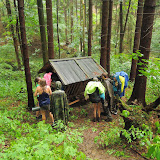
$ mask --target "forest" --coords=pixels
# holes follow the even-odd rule
[[[47,159],[64,160],[134,160],[153,159],[160,160],[160,29],[160,0],[0,0],[0,159],[10,160],[14,159],[19,160],[25,159],[34,160],[43,160]],[[43,77],[44,73],[37,73],[50,60],[76,58],[83,58],[88,57],[93,58],[95,62],[103,67],[106,72],[111,76],[118,72],[123,71],[127,73],[129,77],[128,87],[126,89],[124,97],[116,102],[119,109],[117,115],[112,115],[113,119],[112,122],[106,122],[103,114],[100,122],[93,122],[93,103],[83,100],[76,103],[70,103],[69,113],[69,121],[67,127],[59,120],[56,130],[52,128],[49,117],[46,121],[37,120],[32,108],[36,106],[38,102],[37,98],[33,95],[36,89],[34,80],[37,76]]]

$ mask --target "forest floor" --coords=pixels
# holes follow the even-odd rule
[[[73,122],[74,126],[70,128],[77,129],[83,133],[83,143],[79,145],[79,151],[80,151],[84,152],[87,157],[93,160],[137,160],[135,159],[140,160],[146,159],[141,156],[132,148],[131,148],[123,143],[121,143],[109,146],[105,148],[99,146],[94,142],[94,138],[99,135],[99,133],[105,129],[106,130],[110,128],[111,126],[115,127],[119,127],[120,124],[122,119],[119,114],[119,111],[117,115],[112,115],[113,119],[113,121],[111,122],[107,122],[105,121],[106,117],[105,116],[101,116],[101,121],[99,122],[94,122],[92,121],[93,117],[93,104],[91,103],[87,103],[82,105],[78,103],[77,104],[73,106],[72,105],[73,109],[71,113],[71,119],[73,116],[73,119],[69,122]],[[114,152],[116,156],[113,154]],[[102,112],[102,107],[101,110]]]

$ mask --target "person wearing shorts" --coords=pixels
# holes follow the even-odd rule
[[[52,113],[50,111],[50,99],[49,97],[52,93],[50,86],[48,86],[46,85],[46,81],[43,77],[40,82],[40,86],[37,87],[35,92],[34,95],[35,96],[37,96],[39,93],[39,99],[38,97],[40,109],[42,116],[42,120],[46,120],[46,114],[49,115],[50,119],[51,118],[52,123],[54,123],[54,119]]]

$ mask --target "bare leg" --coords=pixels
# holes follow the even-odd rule
[[[42,118],[42,120],[46,120],[46,118],[45,114],[46,114],[45,110],[41,110]]]
[[[54,122],[54,118],[52,113],[50,111],[49,113],[49,117],[50,117],[52,122]]]
[[[98,114],[99,119],[100,117],[100,112],[101,114],[100,107],[100,103],[97,104]]]
[[[39,117],[41,115],[40,112],[41,111],[36,111],[36,117]]]
[[[94,103],[94,118],[96,118],[97,105],[98,104]]]

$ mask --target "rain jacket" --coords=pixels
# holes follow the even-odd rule
[[[105,88],[102,84],[101,82],[91,81],[89,82],[88,83],[86,86],[84,94],[85,97],[90,94],[94,93],[96,90],[97,87],[99,91],[99,93],[100,95],[104,93],[105,93]]]

